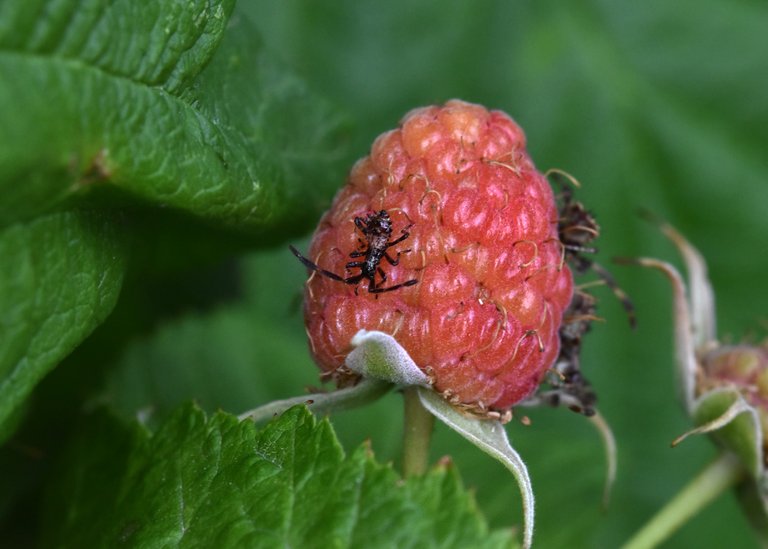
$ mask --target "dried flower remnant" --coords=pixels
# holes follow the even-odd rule
[[[768,508],[768,494],[765,490],[766,482],[766,429],[768,413],[768,351],[765,345],[736,344],[724,345],[717,341],[714,292],[708,277],[706,262],[698,251],[674,227],[660,222],[661,231],[676,245],[684,260],[688,273],[687,283],[674,266],[665,262],[650,258],[623,260],[659,270],[665,274],[672,284],[673,295],[676,357],[684,404],[697,426],[672,442],[674,446],[692,434],[712,433],[720,444],[738,455],[743,464],[756,480],[758,493]]]

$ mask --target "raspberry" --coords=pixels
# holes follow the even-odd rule
[[[763,445],[768,451],[768,345],[756,346],[743,344],[719,347],[708,352],[701,357],[702,370],[697,386],[697,392],[701,394],[723,387],[734,387],[739,391],[748,403],[757,410],[758,415],[763,433]]]
[[[433,376],[435,389],[452,402],[473,411],[506,410],[533,392],[559,353],[558,331],[573,291],[572,275],[564,260],[557,230],[558,214],[551,188],[533,164],[526,151],[523,131],[506,114],[454,99],[443,105],[416,109],[405,116],[399,127],[376,138],[369,156],[358,161],[313,236],[307,257],[327,274],[313,272],[305,288],[305,319],[312,355],[325,374],[341,384],[349,383],[349,372],[342,368],[353,336],[360,328],[391,333],[421,369]],[[390,241],[409,235],[387,250],[393,262],[381,260],[376,280],[377,287],[399,286],[392,291],[374,292],[360,278],[348,263],[362,260],[366,242],[359,223],[382,209],[390,216],[392,229]],[[387,281],[378,279],[383,271]]]

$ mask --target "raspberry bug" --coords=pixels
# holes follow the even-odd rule
[[[347,262],[345,269],[360,269],[359,274],[343,277],[330,271],[323,269],[300,253],[295,247],[288,245],[291,252],[308,268],[330,279],[352,285],[357,285],[363,280],[368,280],[368,292],[376,294],[392,291],[418,283],[418,279],[413,279],[388,287],[381,287],[387,280],[386,272],[381,268],[381,260],[386,260],[391,266],[399,265],[400,255],[408,251],[398,252],[394,258],[389,254],[388,250],[407,239],[410,235],[408,231],[412,223],[403,228],[400,235],[395,240],[390,240],[393,231],[391,218],[386,210],[369,213],[365,218],[358,216],[354,219],[355,226],[362,234],[366,240],[360,241],[364,248],[353,251],[349,255],[351,259],[363,258],[363,260]],[[380,281],[376,282],[376,274],[380,275]]]
[[[565,180],[577,187],[581,186],[573,176],[560,170],[552,169],[545,174],[560,186],[559,201],[558,234],[563,250],[563,261],[567,263],[577,275],[592,271],[597,275],[604,284],[610,288],[625,310],[631,327],[636,327],[636,317],[633,303],[626,294],[619,286],[611,274],[603,267],[584,254],[596,254],[598,249],[590,245],[600,234],[600,227],[591,212],[587,210],[583,204],[575,199],[572,187],[567,184]]]

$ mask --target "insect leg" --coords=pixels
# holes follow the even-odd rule
[[[627,294],[621,289],[611,274],[607,270],[597,263],[593,262],[591,265],[592,270],[600,277],[611,290],[619,301],[620,301],[628,317],[630,325],[633,329],[636,327],[636,318],[634,305]]]
[[[385,288],[378,288],[374,287],[372,290],[369,286],[369,292],[374,293],[382,293],[391,291],[396,290],[402,287],[406,287],[411,286],[418,283],[418,279],[412,279],[400,284],[399,284]]]
[[[330,271],[321,268],[317,265],[305,257],[295,248],[291,245],[289,245],[289,248],[294,255],[308,268],[317,272],[329,278],[342,282],[346,282],[346,279]]]
[[[403,230],[401,236],[400,236],[396,239],[392,241],[387,243],[387,248],[391,247],[403,241],[409,237],[410,233],[406,230],[408,228],[404,229]]]
[[[355,275],[342,279],[342,281],[346,283],[351,285],[358,284],[362,279],[367,277],[365,277],[361,272],[361,274]]]
[[[354,261],[346,264],[345,267],[347,269],[359,268],[364,269],[366,262],[364,261]]]
[[[594,247],[590,247],[572,244],[563,244],[561,243],[564,249],[571,252],[578,253],[585,253],[596,254],[598,250]]]
[[[396,256],[397,257],[393,259],[387,252],[385,252],[383,257],[393,266],[395,266],[399,264],[400,258],[401,253],[406,253],[412,251],[409,249],[407,250],[402,251],[404,252],[398,252]]]

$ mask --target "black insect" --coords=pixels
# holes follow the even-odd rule
[[[592,322],[598,319],[595,313],[596,301],[592,295],[582,290],[577,290],[563,316],[563,321],[559,330],[560,352],[547,378],[548,389],[541,391],[529,400],[531,404],[541,403],[553,406],[563,405],[578,413],[588,416],[594,415],[597,396],[591,384],[581,371],[580,358],[583,337],[591,328]],[[626,310],[631,326],[635,325],[634,307],[608,271],[591,259],[588,254],[594,254],[598,250],[591,245],[600,233],[600,228],[592,214],[573,197],[573,190],[562,178],[571,178],[561,172],[552,172],[560,186],[559,203],[558,236],[563,248],[564,258],[575,274],[583,274],[591,270],[613,291]]]
[[[587,293],[578,291],[574,293],[571,303],[564,314],[563,322],[559,331],[560,345],[560,351],[557,359],[550,373],[549,383],[553,390],[542,392],[539,397],[542,401],[552,406],[565,405],[575,412],[590,416],[594,415],[597,396],[590,383],[581,372],[580,363],[581,344],[583,335],[590,330],[592,321],[596,319],[595,312],[595,298]]]
[[[609,287],[625,309],[632,329],[636,324],[636,320],[633,303],[616,282],[612,275],[603,267],[585,254],[593,254],[597,252],[596,248],[589,245],[600,235],[600,228],[592,214],[586,209],[582,203],[574,199],[572,187],[568,186],[562,179],[563,175],[559,172],[550,173],[562,187],[559,196],[560,206],[559,210],[558,229],[559,239],[564,249],[564,259],[576,274],[583,274],[590,270],[596,273],[599,278]]]
[[[588,253],[592,254],[597,252],[596,248],[587,245],[599,236],[599,226],[590,212],[585,209],[582,203],[575,200],[573,196],[573,189],[562,183],[560,198],[560,204],[558,224],[558,234],[565,253],[565,259],[577,274],[583,274],[593,265],[592,261],[582,254]]]
[[[399,263],[401,252],[397,252],[394,259],[387,250],[407,239],[411,235],[408,231],[413,224],[411,223],[401,230],[401,235],[394,240],[390,240],[393,231],[391,218],[385,209],[369,214],[365,217],[355,217],[354,224],[366,240],[360,239],[362,248],[350,253],[350,258],[363,258],[363,260],[351,261],[345,265],[345,269],[360,269],[359,274],[343,277],[330,271],[323,269],[305,257],[293,246],[288,246],[293,254],[307,267],[333,280],[356,286],[364,279],[368,281],[368,292],[377,294],[396,290],[400,288],[415,285],[419,280],[414,279],[388,287],[382,287],[388,278],[381,266],[382,260],[386,260],[390,265],[395,266]],[[375,281],[378,273],[380,280]],[[404,250],[403,253],[411,250]]]
[[[589,417],[596,413],[597,396],[591,384],[581,372],[580,361],[582,338],[591,328],[592,321],[596,319],[595,312],[595,298],[586,292],[576,291],[569,306],[564,313],[563,320],[559,332],[560,348],[558,357],[548,373],[545,383],[538,392],[523,403],[528,406],[545,405],[556,407],[563,405],[574,411]]]

